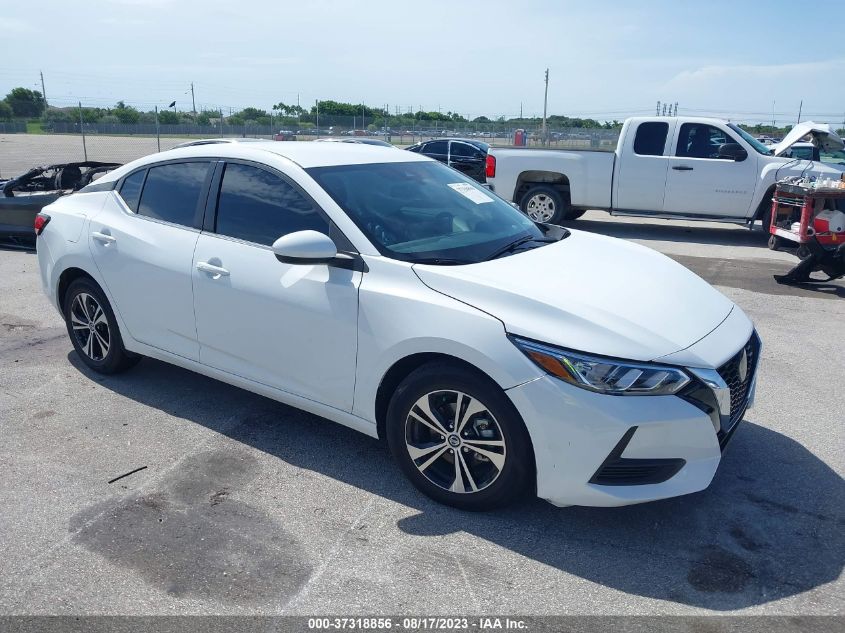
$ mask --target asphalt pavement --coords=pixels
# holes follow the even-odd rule
[[[150,359],[127,373],[104,378],[87,370],[73,352],[61,319],[42,294],[34,253],[0,250],[0,614],[523,614],[749,614],[820,615],[845,613],[842,573],[845,560],[845,496],[841,400],[844,388],[845,283],[799,288],[778,286],[770,275],[787,270],[797,261],[792,254],[768,251],[760,235],[735,226],[621,219],[592,211],[572,226],[634,240],[666,253],[716,285],[754,320],[764,343],[756,403],[731,442],[713,484],[703,492],[667,501],[616,509],[556,508],[535,499],[493,514],[464,513],[436,504],[421,495],[403,478],[382,444],[348,429],[222,383]]]

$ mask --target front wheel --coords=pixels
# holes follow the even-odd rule
[[[397,389],[389,405],[387,416],[387,438],[391,452],[405,474],[420,491],[439,502],[466,510],[487,510],[507,505],[526,495],[534,475],[533,456],[529,436],[516,409],[501,389],[490,380],[460,367],[442,363],[431,363],[411,373]]]
[[[72,282],[66,293],[63,307],[68,333],[78,355],[87,366],[98,373],[111,374],[123,371],[136,364],[141,357],[128,351],[124,347],[114,314],[103,292],[93,280],[86,278],[80,278]]]

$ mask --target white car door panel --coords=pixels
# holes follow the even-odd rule
[[[148,199],[140,199],[144,177],[143,170],[122,190],[129,200],[124,200],[118,191],[114,192],[103,208],[90,222],[89,247],[96,265],[114,301],[114,307],[121,315],[130,336],[136,340],[192,360],[200,359],[194,315],[191,267],[199,229],[173,224],[152,216],[154,198],[165,199],[172,210],[181,205],[199,207],[208,168],[208,163],[192,163],[193,167],[170,166],[163,172],[166,178],[150,177],[144,194]],[[189,190],[185,199],[168,197],[164,189],[170,176],[186,177]],[[137,214],[139,199],[147,216]],[[141,181],[136,190],[131,190],[135,180]],[[157,187],[161,195],[156,196]]]
[[[197,330],[201,344],[200,360],[203,364],[345,410],[351,410],[356,362],[358,293],[362,273],[324,265],[295,265],[278,262],[270,248],[203,233],[197,244],[194,269],[194,286]]]
[[[669,165],[664,203],[664,212],[671,213],[720,217],[745,217],[751,204],[758,173],[756,155],[748,155],[744,160],[738,161],[716,157],[719,145],[724,142],[736,144],[736,139],[719,127],[698,123],[685,123],[679,127],[676,138],[674,155],[668,158]]]
[[[202,364],[341,409],[351,412],[356,368],[358,301],[361,272],[325,264],[290,264],[279,262],[269,245],[283,234],[305,229],[328,231],[329,224],[309,198],[275,173],[255,166],[228,162],[223,173],[215,227],[218,234],[205,232],[199,237],[193,263],[194,303]]]
[[[639,124],[633,134],[628,134],[621,149],[616,178],[616,190],[614,200],[614,208],[622,210],[633,210],[659,212],[663,211],[668,165],[667,155],[672,139],[675,126],[675,121],[647,121]]]

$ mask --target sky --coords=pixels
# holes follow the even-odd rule
[[[191,110],[190,86],[193,81],[197,108],[268,108],[277,103],[312,105],[317,98],[402,109],[456,111],[469,118],[543,114],[544,70],[549,69],[548,112],[610,120],[655,112],[657,101],[677,103],[679,114],[719,116],[742,122],[795,123],[803,99],[802,120],[845,122],[845,57],[838,25],[825,40],[823,28],[811,28],[794,3],[777,0],[690,1],[542,0],[389,0],[298,0],[89,0],[83,3],[47,0],[31,3],[3,0],[0,4],[0,97],[17,85],[39,90],[42,71],[48,100],[53,105],[112,106],[119,100],[146,110],[176,101],[179,110]],[[820,0],[806,5],[814,17],[842,26],[843,0]]]

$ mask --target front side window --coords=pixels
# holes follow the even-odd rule
[[[143,169],[132,174],[125,178],[119,192],[119,194],[129,209],[134,212],[137,212],[142,188],[147,171]]]
[[[662,156],[664,149],[669,127],[668,122],[644,122],[639,125],[636,132],[634,143],[634,151],[636,155]]]
[[[306,170],[349,216],[383,255],[399,260],[422,263],[451,264],[472,263],[486,260],[504,246],[518,239],[535,240],[539,243],[548,241],[543,230],[515,208],[477,183],[439,162],[403,162],[317,167]]]
[[[722,144],[737,142],[721,129],[707,124],[691,123],[681,124],[676,154],[681,157],[700,158],[709,158],[714,159],[719,157],[719,149]]]
[[[210,166],[209,162],[170,163],[150,168],[141,195],[137,214],[185,226],[199,227],[199,202],[205,188]]]
[[[290,184],[277,175],[258,167],[230,162],[225,168],[218,199],[215,231],[219,234],[265,245],[272,245],[279,237],[302,230],[313,230],[329,235],[328,221],[318,212],[314,205]]]

